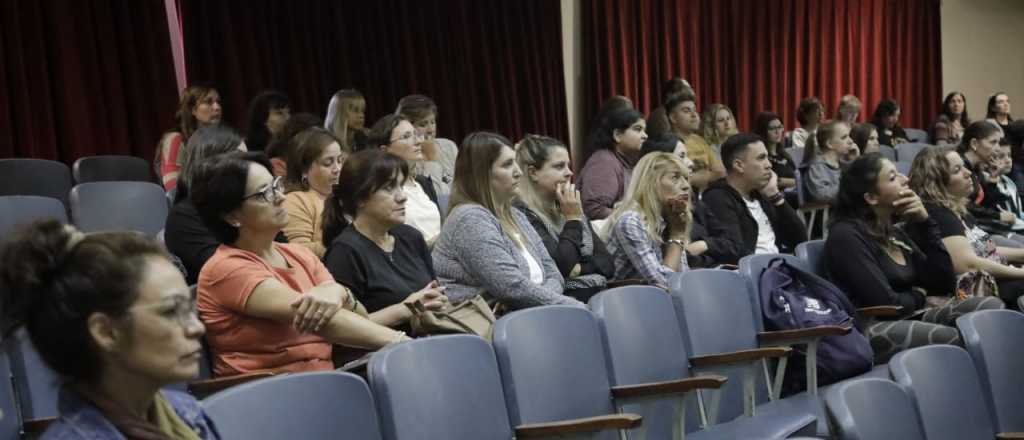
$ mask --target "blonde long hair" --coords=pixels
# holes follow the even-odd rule
[[[948,192],[948,182],[952,176],[950,172],[950,163],[946,157],[948,153],[957,151],[952,147],[930,147],[921,150],[913,160],[910,175],[909,187],[925,202],[935,203],[952,211],[959,216],[963,216],[966,212],[966,199],[959,199]]]
[[[711,105],[705,112],[703,116],[703,127],[704,139],[711,145],[722,145],[728,137],[737,134],[735,114],[729,107],[723,104],[717,103]],[[717,131],[716,124],[717,115],[721,110],[725,110],[729,112],[734,121],[733,132],[729,133],[720,133]]]
[[[550,137],[532,134],[527,134],[524,138],[515,145],[516,155],[516,160],[524,176],[519,187],[518,198],[541,217],[544,222],[556,229],[560,229],[559,225],[564,224],[564,218],[556,200],[546,200],[539,194],[534,182],[529,177],[529,166],[540,170],[549,159],[553,148],[562,148],[568,150],[564,143]]]
[[[328,108],[327,115],[325,119],[324,128],[331,132],[339,141],[342,150],[348,153],[354,152],[357,146],[353,145],[354,141],[354,131],[350,132],[348,126],[348,119],[351,105],[353,100],[365,99],[361,92],[355,89],[342,89],[335,93],[329,103]]]
[[[657,193],[659,181],[666,174],[678,171],[688,179],[689,175],[687,167],[683,160],[674,154],[663,152],[646,154],[633,169],[631,180],[625,194],[601,228],[600,237],[606,241],[618,220],[627,211],[638,211],[645,223],[645,229],[650,239],[657,243],[663,243],[661,222],[665,214]],[[688,209],[687,214],[687,225],[692,224],[692,212]],[[689,236],[688,230],[686,236]]]

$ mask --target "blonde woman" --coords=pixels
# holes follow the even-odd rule
[[[494,133],[476,132],[466,136],[457,159],[451,199],[451,211],[433,248],[432,258],[437,277],[446,287],[446,294],[454,304],[483,293],[512,309],[558,304],[584,306],[581,302],[563,294],[564,280],[540,237],[533,229],[525,215],[512,207],[522,173],[515,160],[515,153],[506,137]]]
[[[670,274],[689,270],[684,251],[688,244],[692,217],[690,208],[691,194],[686,163],[679,157],[670,153],[658,152],[645,155],[638,163],[626,194],[603,227],[603,236],[607,237],[608,250],[613,257],[616,279],[639,278],[650,284],[667,289],[667,279]]]
[[[611,256],[583,213],[580,194],[571,180],[573,174],[567,147],[562,142],[549,137],[529,134],[516,145],[516,157],[518,165],[523,174],[514,206],[526,216],[566,281],[565,294],[586,302],[589,297],[605,288],[608,279],[614,275],[614,266]]]
[[[841,164],[846,163],[856,156],[857,149],[856,145],[850,136],[850,128],[846,123],[839,121],[830,121],[818,127],[812,142],[808,142],[804,152],[802,169],[804,174],[803,189],[810,202],[832,203],[838,192],[841,173]]]
[[[704,138],[720,157],[720,146],[731,136],[738,133],[736,122],[733,113],[729,107],[723,104],[713,104],[704,112],[703,121]]]
[[[343,151],[350,153],[355,151],[365,136],[365,118],[366,102],[364,96],[356,89],[342,89],[335,93],[330,101],[324,123],[324,127],[338,138]]]

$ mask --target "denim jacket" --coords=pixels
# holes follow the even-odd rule
[[[93,405],[70,389],[65,388],[61,390],[58,407],[61,415],[46,431],[40,439],[44,440],[104,440],[125,439],[124,435]],[[196,431],[201,440],[220,440],[212,421],[208,419],[198,402],[192,397],[185,393],[163,390],[161,392],[181,419]]]

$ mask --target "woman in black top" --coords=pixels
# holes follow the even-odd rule
[[[879,140],[880,144],[894,147],[899,144],[908,142],[908,136],[904,130],[899,124],[900,108],[897,102],[891,99],[883,99],[877,106],[870,122],[878,128],[879,132]]]
[[[990,163],[999,149],[999,142],[1002,137],[1002,132],[993,124],[983,121],[978,121],[969,125],[965,131],[957,151],[972,175],[973,189],[967,200],[967,210],[977,221],[979,226],[988,233],[997,234],[1005,234],[1016,221],[1016,217],[1013,213],[988,207],[983,203],[986,196],[982,186],[988,177],[987,173]]]
[[[866,326],[866,332],[875,351],[876,362],[883,363],[898,351],[917,346],[940,343],[961,345],[960,337],[954,326],[956,317],[983,308],[1003,308],[1002,302],[995,298],[971,298],[961,301],[926,301],[926,295],[938,298],[951,295],[955,288],[953,263],[941,240],[938,225],[925,208],[919,197],[908,187],[907,178],[899,173],[892,162],[876,153],[870,153],[853,161],[842,177],[834,211],[834,219],[825,248],[825,263],[831,279],[860,307],[894,305],[903,307],[902,316],[907,317],[920,310],[925,310],[920,321],[907,320],[873,321]],[[904,230],[893,226],[896,221],[905,221]],[[943,303],[941,307],[928,307],[928,302]]]
[[[352,154],[344,164],[339,181],[332,194],[325,202],[323,240],[327,249],[324,259],[325,264],[336,280],[349,288],[370,313],[383,311],[394,318],[387,321],[397,326],[405,325],[411,313],[404,304],[422,301],[428,309],[439,310],[447,305],[443,287],[436,282],[430,254],[421,232],[412,227],[404,224],[406,195],[403,190],[405,179],[409,178],[409,167],[406,160],[374,148]]]
[[[772,164],[772,169],[778,177],[778,186],[780,190],[784,190],[796,187],[796,163],[785,149],[783,144],[785,129],[780,117],[775,112],[763,112],[757,115],[754,124],[754,133],[761,137],[764,142],[770,160]]]
[[[517,162],[523,173],[518,198],[512,205],[524,213],[540,237],[566,282],[564,293],[584,302],[596,293],[606,288],[607,280],[614,276],[614,263],[604,244],[592,228],[582,209],[580,194],[571,181],[572,174],[567,147],[554,138],[536,135],[527,135],[515,146]]]

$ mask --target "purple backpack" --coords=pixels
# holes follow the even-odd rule
[[[766,331],[800,329],[825,325],[848,326],[853,328],[847,335],[823,337],[818,344],[816,360],[819,386],[829,384],[867,372],[872,368],[874,354],[868,340],[856,325],[854,318],[857,310],[844,293],[827,280],[792,265],[780,257],[772,260],[762,272],[759,279],[762,312]],[[803,346],[794,347],[794,355],[788,368],[784,384],[786,394],[806,389],[804,369],[806,360]]]

